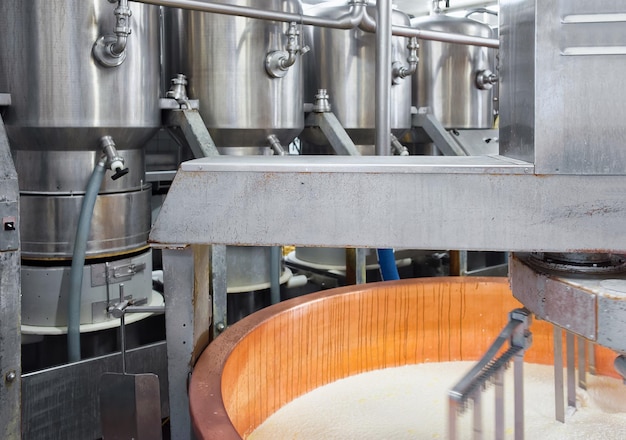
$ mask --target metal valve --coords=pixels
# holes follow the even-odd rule
[[[476,85],[479,89],[484,90],[488,90],[492,88],[494,84],[496,84],[499,80],[498,76],[490,70],[488,69],[486,70],[482,70],[477,73],[476,78]]]
[[[111,136],[105,136],[100,139],[103,152],[107,159],[106,164],[107,168],[111,169],[115,173],[111,176],[112,180],[116,180],[120,178],[129,173],[129,169],[124,167],[124,159],[118,154],[115,143]]]

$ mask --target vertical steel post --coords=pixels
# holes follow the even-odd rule
[[[376,143],[375,147],[376,155],[387,156],[391,155],[391,141],[390,137],[391,131],[390,106],[391,86],[392,82],[391,73],[391,50],[392,24],[391,20],[392,8],[391,0],[377,0],[376,4],[377,8],[376,27],[376,70],[375,103]]]
[[[3,199],[0,208],[0,333],[0,439],[17,440],[21,438],[21,303],[20,268],[19,215],[19,193],[17,176],[11,155],[4,125],[0,117],[0,172],[2,176],[0,180],[0,193]]]
[[[186,439],[192,438],[191,422],[189,413],[188,382],[195,361],[209,341],[210,327],[212,319],[210,266],[211,262],[211,247],[206,245],[196,245],[178,249],[163,249],[164,288],[166,324],[171,438]]]

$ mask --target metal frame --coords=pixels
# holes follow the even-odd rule
[[[19,225],[19,193],[17,175],[11,155],[8,140],[3,122],[0,117],[0,192],[2,199],[0,206],[0,264],[0,321],[2,328],[0,339],[0,409],[0,437],[9,440],[21,438],[21,335],[20,331],[21,319],[20,256]],[[0,104],[7,106],[10,102],[10,95],[0,93]]]
[[[19,433],[13,438],[48,440],[63,438],[90,439],[102,437],[98,396],[101,375],[106,372],[121,371],[122,360],[119,352],[95,358],[25,374],[22,379],[23,409],[23,438]],[[155,373],[159,376],[161,401],[161,415],[165,418],[169,413],[169,406],[167,389],[166,352],[166,342],[161,342],[127,350],[128,371],[135,373]],[[8,408],[3,405],[2,411]],[[15,408],[20,409],[19,403]]]
[[[458,249],[491,251],[626,252],[626,235],[613,233],[621,230],[626,212],[626,176],[535,176],[532,164],[497,156],[473,157],[292,157],[206,158],[183,163],[175,179],[150,237],[152,243],[171,244],[282,245],[341,247],[383,247],[429,249]],[[185,227],[179,227],[183,211]],[[269,221],[281,217],[281,222]]]

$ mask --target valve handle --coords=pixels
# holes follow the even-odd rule
[[[116,180],[120,178],[129,173],[129,169],[127,168],[123,168],[119,167],[121,168],[117,168],[115,173],[112,177],[111,176],[112,180]]]

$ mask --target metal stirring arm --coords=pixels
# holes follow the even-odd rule
[[[515,309],[510,314],[508,323],[500,333],[485,354],[479,361],[449,392],[449,438],[453,440],[457,438],[456,418],[466,410],[469,399],[474,402],[474,439],[482,439],[481,412],[480,404],[482,391],[486,388],[489,383],[495,383],[499,389],[496,393],[496,438],[503,438],[504,433],[502,392],[498,392],[502,386],[502,373],[510,361],[515,359],[515,428],[515,440],[523,439],[523,408],[521,399],[523,386],[522,377],[522,362],[524,353],[531,343],[531,335],[528,329],[531,321],[530,313],[525,309]],[[507,341],[510,345],[508,349],[498,356],[499,353]]]

